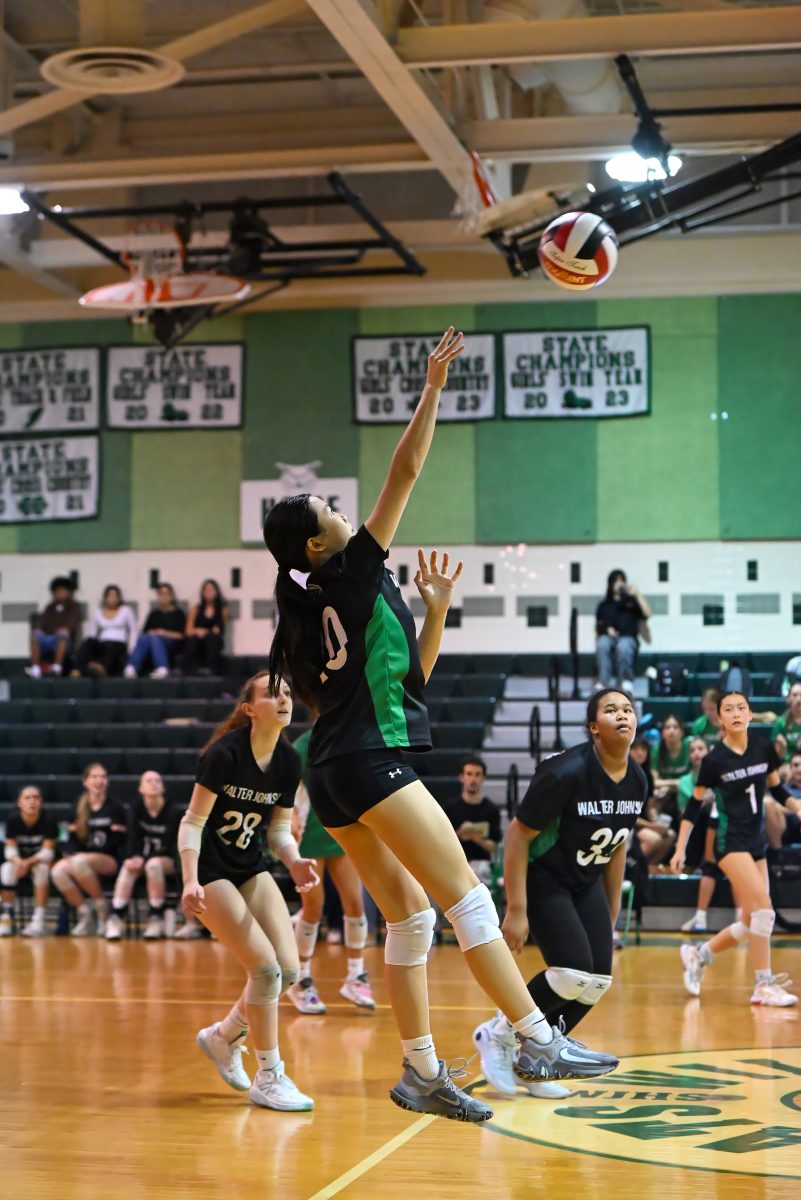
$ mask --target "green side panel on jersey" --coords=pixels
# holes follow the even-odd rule
[[[408,747],[410,743],[403,705],[403,680],[408,672],[410,663],[408,646],[403,626],[380,593],[376,599],[371,618],[365,630],[366,663],[365,674],[372,700],[377,723],[386,747]]]
[[[532,861],[541,857],[545,854],[554,846],[558,839],[560,824],[560,818],[557,818],[553,821],[533,839],[529,846],[529,860]]]
[[[717,803],[718,809],[719,824],[716,834],[716,847],[719,853],[723,852],[729,820],[719,798]]]

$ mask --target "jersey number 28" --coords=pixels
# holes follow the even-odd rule
[[[577,862],[583,867],[606,864],[610,861],[612,855],[621,843],[625,841],[630,831],[625,828],[620,829],[615,833],[611,828],[602,828],[595,831],[590,840],[593,846],[589,851],[577,851]]]
[[[254,812],[245,814],[232,810],[223,814],[225,819],[231,818],[231,823],[223,826],[216,833],[226,845],[231,845],[231,839],[227,835],[241,828],[240,832],[234,843],[239,849],[246,849],[250,843],[255,831],[262,819],[262,813]]]

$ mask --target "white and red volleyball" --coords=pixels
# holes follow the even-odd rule
[[[582,292],[599,285],[609,278],[616,266],[618,258],[618,238],[612,227],[598,215],[587,212],[569,212],[561,215],[551,222],[541,237],[538,249],[539,260],[544,274],[560,287],[571,291]]]

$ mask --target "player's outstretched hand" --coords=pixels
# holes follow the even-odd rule
[[[685,865],[685,855],[682,851],[677,850],[671,859],[670,864],[670,871],[674,874],[679,874],[683,872]]]
[[[449,364],[464,350],[463,333],[454,333],[454,326],[449,326],[436,348],[432,351],[428,358],[427,377],[427,384],[433,387],[440,388],[444,387],[447,377]]]
[[[443,555],[441,569],[438,564],[438,551],[432,550],[428,564],[423,549],[418,549],[418,570],[414,578],[415,584],[428,612],[438,616],[448,611],[453,598],[455,585],[463,570],[463,562],[459,562],[453,574],[449,574],[449,557],[446,551]]]
[[[315,860],[308,858],[299,858],[290,865],[289,872],[295,884],[296,892],[303,893],[307,892],[320,884],[320,879],[315,869]]]
[[[182,907],[185,915],[189,916],[198,917],[206,908],[204,901],[204,887],[198,883],[185,884],[182,895]]]
[[[527,943],[529,932],[529,923],[526,913],[516,913],[507,909],[502,926],[502,932],[504,939],[512,952],[516,954],[520,953]]]

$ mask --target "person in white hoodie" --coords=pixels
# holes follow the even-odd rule
[[[96,676],[121,675],[128,655],[135,645],[137,637],[136,619],[130,606],[124,602],[121,590],[117,585],[109,584],[104,589],[100,605],[92,616],[87,637],[81,645],[78,652],[76,674]]]

